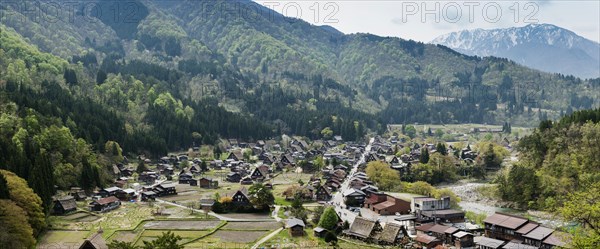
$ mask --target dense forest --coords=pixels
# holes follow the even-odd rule
[[[520,162],[500,173],[496,179],[499,194],[502,199],[514,202],[524,208],[544,210],[559,214],[564,218],[576,223],[568,224],[567,229],[574,235],[570,245],[574,248],[598,248],[600,244],[600,144],[600,109],[577,111],[556,121],[543,121],[533,133],[525,137],[519,142],[518,149],[520,156]]]
[[[552,211],[563,206],[568,194],[585,191],[600,180],[600,109],[577,111],[555,122],[551,121],[542,121],[533,134],[525,137],[519,142],[520,162],[498,177],[501,198],[519,203],[524,207],[548,210]]]
[[[465,56],[447,48],[396,38],[362,34],[345,35],[329,27],[320,27],[285,17],[251,1],[165,1],[93,2],[104,12],[137,7],[127,15],[120,13],[96,18],[86,16],[84,9],[78,12],[77,20],[54,23],[44,22],[13,6],[3,10],[9,18],[4,24],[41,49],[71,62],[70,69],[64,72],[65,80],[90,98],[91,79],[101,85],[112,75],[120,75],[127,80],[132,77],[142,82],[144,89],[170,93],[173,98],[189,104],[207,99],[229,111],[246,116],[257,117],[274,131],[281,127],[299,135],[315,136],[314,130],[331,125],[310,120],[306,115],[298,116],[293,112],[335,110],[335,116],[349,124],[358,122],[366,128],[377,131],[388,123],[450,123],[481,122],[498,124],[509,122],[518,125],[533,125],[547,117],[555,118],[578,109],[588,109],[598,105],[597,95],[598,80],[582,80],[574,77],[540,72],[526,68],[505,59]],[[272,115],[264,113],[259,106],[281,90],[291,99],[277,103],[278,110]],[[111,100],[125,116],[139,116],[148,108],[142,105],[139,111],[126,110],[125,103]],[[354,137],[356,132],[347,127],[334,130],[336,134]],[[334,119],[310,114],[310,118],[332,123]],[[256,138],[258,134],[238,134],[234,132],[227,135]],[[235,16],[244,10],[252,11],[251,16]],[[228,8],[239,9],[239,12],[221,11]],[[113,96],[104,94],[101,103]],[[210,134],[204,142],[215,138]],[[167,141],[168,148],[174,145]]]

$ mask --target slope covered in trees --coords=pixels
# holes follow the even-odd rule
[[[521,161],[498,179],[501,195],[504,199],[517,202],[524,206],[542,209],[553,210],[562,206],[569,194],[585,191],[600,181],[600,146],[598,138],[600,137],[600,109],[578,111],[556,122],[548,121],[541,122],[539,126],[534,133],[523,138],[519,143],[519,149]]]
[[[443,47],[395,38],[363,34],[345,35],[329,27],[318,27],[297,19],[288,18],[251,1],[234,1],[132,1],[122,8],[138,7],[132,16],[115,15],[115,20],[108,20],[104,14],[98,21],[82,12],[77,22],[64,22],[62,28],[8,6],[6,16],[15,17],[5,23],[46,51],[81,64],[64,73],[68,82],[84,83],[90,79],[102,83],[112,74],[132,76],[144,83],[146,91],[154,86],[156,91],[169,93],[176,99],[198,102],[204,99],[216,99],[219,105],[231,111],[257,116],[276,129],[284,122],[289,131],[301,135],[314,135],[311,129],[324,128],[328,124],[308,122],[305,116],[291,120],[281,117],[295,117],[294,111],[336,109],[336,115],[349,123],[358,122],[367,128],[376,129],[390,123],[420,122],[425,123],[451,123],[472,122],[528,124],[577,109],[590,108],[599,103],[593,93],[600,87],[596,80],[585,81],[569,76],[548,74],[526,68],[505,59],[469,57]],[[269,116],[256,107],[268,105],[264,89],[284,92],[292,98]],[[140,109],[125,111],[125,116],[137,116],[148,108],[142,104]],[[97,1],[99,8],[111,10],[110,1]],[[78,86],[88,95],[94,86]],[[376,115],[356,115],[349,109]],[[330,121],[329,113],[317,118]],[[136,127],[140,122],[139,116],[130,126]],[[43,28],[55,31],[32,33]],[[335,134],[349,134],[341,129]],[[139,137],[149,137],[144,130]],[[125,103],[121,102],[119,108],[125,108]],[[68,43],[60,42],[66,38]]]
[[[555,212],[567,220],[576,222],[574,226],[567,227],[574,236],[570,242],[572,248],[596,248],[600,246],[600,200],[599,196],[600,186],[600,109],[578,111],[555,122],[549,121],[541,122],[538,128],[530,135],[525,137],[519,142],[520,162],[509,169],[505,173],[498,176],[499,192],[503,199],[515,202],[525,207],[545,210]]]
[[[360,91],[352,99],[355,103],[353,108],[384,111],[385,115],[395,121],[400,120],[424,122],[479,122],[497,117],[508,120],[513,116],[524,116],[528,107],[556,110],[555,117],[561,109],[580,104],[580,99],[569,100],[569,94],[581,97],[591,97],[594,93],[584,88],[592,84],[575,78],[544,73],[526,68],[505,59],[470,57],[454,52],[448,48],[390,37],[383,37],[367,34],[346,35],[308,24],[300,20],[287,18],[250,1],[201,1],[173,3],[168,11],[179,18],[179,23],[187,33],[190,39],[196,39],[212,50],[223,55],[229,63],[245,72],[256,74],[267,80],[279,81],[277,73],[284,72],[302,73],[308,75],[317,73]],[[424,114],[397,110],[405,101],[410,107],[413,102],[427,103],[426,108],[432,110]],[[467,113],[474,110],[480,117],[473,117]],[[376,86],[381,81],[387,81],[386,86]],[[252,13],[251,17],[243,15],[244,11]],[[226,9],[235,9],[240,11],[232,13]],[[434,101],[427,97],[440,97]],[[591,108],[589,103],[582,108]],[[502,104],[498,111],[496,104]],[[444,105],[452,106],[443,110]],[[351,96],[341,96],[347,100]],[[310,89],[311,84],[303,86]]]
[[[219,137],[262,138],[272,135],[272,128],[256,119],[228,112],[209,100],[194,102],[173,97],[161,83],[146,84],[132,76],[109,75],[99,86],[91,75],[86,75],[85,70],[81,65],[74,65],[53,55],[39,51],[36,47],[29,44],[19,34],[8,28],[0,25],[0,169],[8,169],[27,181],[42,201],[44,212],[49,210],[56,186],[60,189],[68,189],[73,186],[80,186],[89,191],[102,186],[108,181],[111,165],[119,161],[111,159],[111,153],[105,149],[106,144],[116,144],[125,148],[126,153],[143,153],[156,156],[166,153],[169,149],[186,148],[196,143],[211,143]],[[192,138],[193,131],[202,135],[200,140]],[[83,60],[92,62],[91,58]]]
[[[7,248],[32,248],[35,244],[35,238],[46,226],[45,214],[44,214],[42,201],[39,196],[34,193],[32,189],[27,186],[27,182],[10,171],[0,170],[0,225],[4,231],[0,235],[0,243]]]

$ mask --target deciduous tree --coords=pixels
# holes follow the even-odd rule
[[[0,244],[4,248],[32,248],[35,244],[35,240],[33,236],[33,231],[27,220],[28,214],[12,200],[6,199],[0,199],[0,226],[2,230],[0,233]]]
[[[582,191],[578,191],[568,195],[564,204],[564,206],[558,209],[559,213],[565,218],[571,220],[575,220],[583,226],[575,231],[571,244],[573,248],[600,248],[600,182],[596,182],[583,187]]]
[[[393,190],[394,186],[399,185],[400,181],[400,177],[399,172],[391,168],[387,163],[379,161],[372,161],[367,164],[366,172],[369,178],[376,183],[379,188],[383,190]]]
[[[4,170],[0,170],[0,174],[2,174],[6,180],[12,202],[22,209],[26,213],[27,223],[20,223],[21,226],[29,226],[32,230],[34,238],[46,227],[45,215],[43,211],[43,203],[39,196],[30,188],[25,180],[17,176],[12,172]]]
[[[260,209],[268,209],[270,205],[274,204],[274,197],[270,189],[269,189],[262,184],[258,183],[251,186],[248,191],[248,195],[252,204],[257,208]]]
[[[321,136],[322,135],[324,139],[330,139],[333,135],[333,130],[329,127],[324,128],[321,132]]]

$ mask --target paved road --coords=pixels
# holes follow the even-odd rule
[[[332,199],[333,204],[336,211],[342,220],[347,221],[351,224],[354,220],[357,215],[356,213],[352,212],[345,208],[343,197],[342,193],[346,191],[349,187],[350,178],[358,171],[358,166],[364,162],[365,162],[366,157],[371,150],[371,146],[374,141],[374,138],[371,138],[368,145],[365,148],[365,150],[358,161],[354,164],[348,176],[342,184],[342,185],[338,191]]]

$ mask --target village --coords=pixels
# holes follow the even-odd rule
[[[410,144],[393,135],[386,137],[376,136],[364,142],[346,142],[339,135],[327,140],[309,141],[300,137],[286,137],[280,140],[244,142],[233,139],[224,140],[223,153],[217,157],[213,151],[206,152],[200,147],[191,148],[186,152],[170,154],[154,160],[139,155],[137,164],[126,162],[113,165],[115,184],[88,194],[77,187],[55,199],[53,228],[42,242],[39,248],[107,248],[107,243],[114,240],[139,244],[157,237],[163,231],[172,231],[183,238],[182,243],[186,248],[302,248],[306,247],[375,248],[390,247],[413,248],[450,248],[507,249],[552,248],[566,246],[568,238],[565,234],[526,218],[511,214],[498,212],[489,216],[480,224],[467,218],[464,211],[452,205],[451,196],[426,196],[417,194],[385,192],[380,190],[366,172],[367,165],[372,162],[383,162],[402,176],[411,174],[412,165],[418,163],[423,151],[434,154],[438,148],[435,144]],[[468,146],[454,149],[450,144],[448,154],[455,154],[466,163],[473,163],[479,154]],[[333,225],[321,226],[328,209],[336,211]],[[213,152],[213,160],[202,160],[201,154]],[[73,237],[72,241],[65,241],[63,237]],[[261,191],[270,195],[264,198]]]

